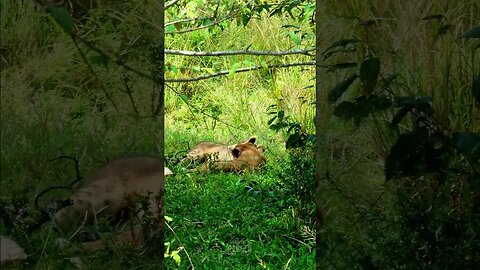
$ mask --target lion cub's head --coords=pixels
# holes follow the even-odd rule
[[[255,145],[256,137],[251,137],[247,142],[241,143],[236,145],[231,151],[234,158],[231,162],[230,170],[240,170],[244,168],[252,170],[263,166],[266,162],[264,151],[265,149],[263,145]]]

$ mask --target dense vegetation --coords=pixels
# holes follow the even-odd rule
[[[166,236],[168,268],[225,269],[312,269],[315,264],[314,175],[316,164],[322,172],[319,196],[324,218],[317,266],[323,269],[448,269],[455,267],[472,269],[480,262],[479,215],[479,191],[480,74],[478,33],[480,4],[473,0],[452,3],[447,1],[346,1],[341,5],[333,1],[320,4],[317,22],[313,21],[315,1],[179,1],[166,10],[166,49],[202,52],[242,50],[275,52],[299,49],[308,51],[300,54],[270,55],[238,54],[218,56],[189,56],[166,53],[165,153],[168,165],[176,174],[167,178],[165,204],[168,218]],[[33,197],[47,187],[71,183],[76,173],[70,163],[50,160],[62,154],[78,156],[82,175],[86,176],[92,169],[117,156],[159,154],[158,93],[150,77],[158,33],[158,1],[99,1],[95,8],[74,10],[73,40],[62,28],[62,24],[31,1],[6,0],[1,3],[2,52],[1,83],[1,233],[10,236],[26,249],[30,259],[16,267],[46,269],[69,268],[82,264],[89,268],[158,269],[158,260],[121,246],[93,254],[80,251],[59,252],[55,243],[58,237],[71,238],[76,231],[62,237],[47,225],[30,234],[26,229],[37,213],[33,208]],[[242,175],[219,173],[193,173],[174,163],[181,152],[201,141],[211,140],[226,143],[243,141],[253,134],[267,147],[267,166],[263,171]],[[315,120],[315,83],[314,62],[315,22],[319,25],[322,76],[316,80],[324,91],[316,99],[321,105],[321,118]],[[83,234],[99,234],[106,238],[112,229],[101,221],[92,228],[85,228]],[[226,75],[188,82],[174,81],[224,71]],[[52,191],[41,201],[68,196],[68,191]],[[304,63],[293,67],[264,68],[289,63]],[[322,154],[320,165],[313,162],[316,149]],[[234,73],[252,65],[260,68],[248,72]],[[321,140],[321,150],[314,147],[314,140]],[[315,138],[315,125],[322,137]],[[78,233],[71,241],[81,240]]]

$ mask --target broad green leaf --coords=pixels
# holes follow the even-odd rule
[[[47,9],[47,11],[54,19],[68,34],[72,34],[73,32],[73,21],[70,15],[65,8],[58,7],[51,5],[47,5],[46,11]]]
[[[201,25],[203,26],[207,25],[211,25],[215,22],[210,18],[207,18],[203,20],[202,21]]]
[[[173,33],[177,31],[177,28],[173,25],[167,25],[169,26],[165,27],[165,32],[168,33]]]
[[[476,26],[478,27],[475,27],[467,31],[464,35],[465,38],[480,38],[480,26]]]
[[[178,255],[179,251],[178,249],[177,251],[173,251],[171,254],[172,259],[178,264],[176,265],[180,265],[181,261],[181,257]]]
[[[262,67],[265,71],[268,71],[269,70],[268,63],[264,61],[260,61],[262,62],[260,63]]]
[[[246,10],[244,13],[243,11],[241,15],[242,19],[242,25],[245,27],[251,19],[251,15],[252,15],[250,10]]]
[[[179,97],[186,103],[188,103],[188,97],[184,94],[179,94]]]
[[[352,75],[348,78],[342,82],[338,84],[329,92],[328,97],[329,102],[333,103],[333,102],[337,101],[340,97],[349,87],[355,80],[357,77],[358,79],[358,75],[354,74],[355,75]]]
[[[368,95],[372,93],[376,85],[378,76],[380,71],[380,62],[378,58],[369,58],[362,62],[362,63],[360,67],[360,78],[362,82],[364,91],[364,93]]]
[[[289,34],[290,38],[294,41],[296,45],[301,45],[301,38],[299,37],[298,36],[294,31],[291,31],[287,34]]]
[[[170,71],[172,71],[174,73],[178,73],[179,71],[178,67],[176,66],[172,66],[174,65],[170,66]]]
[[[234,63],[230,69],[228,76],[231,78],[233,78],[234,75],[236,71],[240,66],[240,63],[235,63],[235,65]]]

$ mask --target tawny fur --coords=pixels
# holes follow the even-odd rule
[[[69,198],[73,201],[73,205],[62,209],[54,215],[54,226],[61,230],[73,230],[80,220],[91,224],[95,218],[104,217],[114,217],[119,215],[121,211],[125,210],[137,196],[151,194],[149,201],[151,211],[158,211],[158,207],[155,203],[153,197],[159,195],[163,195],[163,188],[164,184],[161,180],[161,172],[160,168],[161,164],[157,159],[145,157],[133,157],[114,160],[94,172],[74,194]],[[123,232],[113,237],[113,240],[117,240],[121,242],[127,242],[138,248],[141,246],[141,228],[137,226],[131,230]],[[84,243],[83,247],[91,250],[102,248],[107,244],[102,240],[89,243]],[[165,168],[164,175],[173,174],[168,168]]]
[[[235,145],[233,148],[229,149],[229,154],[231,158],[221,160],[217,159],[212,162],[208,162],[203,165],[197,169],[193,170],[217,170],[229,172],[241,172],[246,170],[251,171],[261,167],[267,162],[264,155],[264,146],[260,145],[256,145],[253,143],[257,140],[253,137],[246,142]]]
[[[211,142],[201,142],[187,153],[187,155],[182,161],[183,165],[184,164],[195,162],[201,163],[208,162],[214,162],[221,161],[226,162],[233,159],[232,151],[237,144],[229,145]],[[249,143],[255,143],[256,139],[255,137],[250,137],[248,141],[243,143],[251,142]]]

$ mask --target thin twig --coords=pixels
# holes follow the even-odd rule
[[[165,82],[186,82],[197,81],[211,78],[226,75],[233,71],[229,70],[224,70],[222,71],[214,73],[202,75],[197,77],[187,78],[169,79],[165,79]],[[315,65],[315,61],[310,61],[308,62],[299,62],[287,63],[271,65],[265,67],[269,69],[274,68],[281,68],[299,66],[304,66]],[[254,66],[250,67],[242,68],[235,69],[234,73],[238,73],[256,70],[264,68],[263,66]]]
[[[308,244],[300,240],[289,236],[284,234],[282,234],[282,236],[289,239],[300,243],[304,245],[310,249],[311,249],[311,246]]]
[[[114,108],[117,113],[119,112],[118,108],[112,97],[105,88],[101,80],[100,80],[90,64],[86,58],[85,54],[84,53],[80,48],[74,36],[72,34],[72,39],[82,59],[87,66],[90,72],[97,82],[99,83],[100,87],[100,88],[104,93],[107,98],[112,104]]]
[[[165,49],[165,54],[177,55],[188,56],[217,56],[240,55],[264,55],[279,56],[297,54],[306,54],[311,51],[314,51],[315,49],[313,46],[312,48],[281,51],[269,51],[247,50],[239,50],[223,51],[205,52],[201,52],[189,51],[179,50]]]
[[[139,112],[138,110],[132,94],[131,88],[128,84],[127,79],[123,74],[122,76],[122,81],[125,88],[125,91],[124,91],[128,96],[133,108],[136,115],[139,116]]]
[[[190,269],[194,270],[195,268],[191,259],[188,253],[186,248],[185,247],[182,243],[180,239],[177,235],[176,233],[170,225],[165,221],[164,224],[167,225],[167,226],[171,231],[174,235],[177,240],[178,241],[185,252],[187,257],[190,262],[191,267],[193,267]]]

